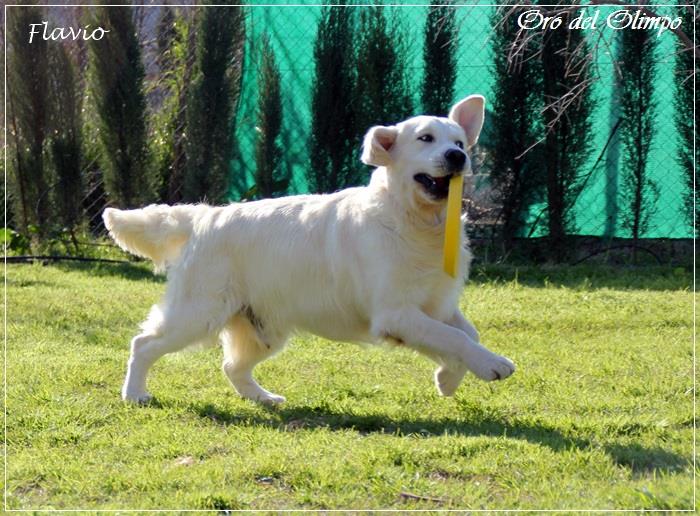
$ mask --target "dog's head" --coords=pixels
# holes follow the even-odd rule
[[[387,183],[392,191],[396,191],[418,208],[434,209],[443,207],[447,197],[449,181],[452,176],[469,172],[472,164],[466,151],[477,142],[484,120],[484,96],[472,95],[453,105],[447,118],[427,116],[416,116],[394,126],[377,126],[370,129],[364,138],[362,160],[365,164],[386,168]]]

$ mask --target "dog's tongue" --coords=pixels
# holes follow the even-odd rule
[[[433,180],[435,184],[435,187],[441,189],[439,190],[447,189],[449,181],[451,176],[442,176],[438,177],[432,177]]]
[[[459,174],[449,179],[449,190],[448,194],[445,230],[444,251],[444,269],[447,274],[453,277],[457,277],[460,250],[459,248],[461,227],[460,222],[462,193],[463,189],[463,176]]]

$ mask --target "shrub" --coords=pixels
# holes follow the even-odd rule
[[[194,58],[193,31],[191,27],[191,19],[187,12],[178,14],[173,7],[167,7],[163,11],[158,24],[158,55],[157,62],[159,69],[158,93],[162,98],[161,105],[153,118],[153,150],[157,171],[157,193],[160,200],[172,204],[181,201],[186,160],[185,150],[186,126],[186,106],[190,83]]]
[[[132,9],[127,6],[100,6],[95,9],[93,24],[98,25],[109,31],[109,36],[101,39],[88,41],[90,94],[96,109],[96,123],[101,146],[99,158],[109,201],[121,207],[135,207],[153,200],[153,179],[150,174],[147,147],[146,104],[144,89],[144,69],[141,59],[141,51],[132,19]]]
[[[546,130],[546,135],[543,148],[547,190],[547,215],[548,231],[554,259],[562,260],[568,250],[563,243],[565,236],[575,230],[573,207],[582,187],[581,170],[590,155],[591,147],[591,115],[594,105],[591,89],[591,55],[582,30],[569,30],[568,26],[571,16],[569,12],[561,16],[564,21],[559,28],[545,30],[541,54],[544,104],[543,119]]]
[[[192,202],[205,200],[217,204],[227,200],[230,181],[230,163],[233,151],[233,129],[237,100],[239,96],[245,33],[243,8],[239,6],[211,6],[212,0],[198,13],[199,19],[196,30],[195,62],[187,105],[187,139],[186,146],[187,160],[183,188],[183,201]]]
[[[446,116],[452,104],[454,95],[454,87],[457,75],[456,68],[456,52],[459,42],[459,36],[456,21],[456,9],[450,5],[450,0],[436,0],[428,9],[425,27],[424,54],[424,74],[421,93],[421,99],[424,113],[429,115]]]
[[[61,225],[72,235],[83,213],[81,204],[83,192],[82,170],[81,121],[82,93],[76,68],[65,46],[61,44],[53,44],[49,55],[50,69],[50,86],[51,100],[50,119],[52,130],[49,142],[50,156],[55,179],[54,195],[56,211]]]
[[[312,94],[311,109],[312,114],[310,144],[309,185],[313,192],[332,192],[361,182],[359,159],[357,155],[356,126],[356,115],[353,105],[356,76],[353,24],[353,8],[328,3],[322,10],[314,46],[315,76]]]
[[[622,152],[622,198],[624,205],[622,216],[623,227],[628,230],[635,241],[649,228],[649,221],[658,198],[658,190],[656,184],[649,176],[647,167],[654,131],[655,109],[654,94],[656,34],[652,31],[644,30],[623,30],[621,34],[620,59],[620,96],[622,119],[621,130]]]
[[[360,10],[360,28],[357,39],[357,76],[354,105],[357,111],[356,122],[359,138],[370,127],[378,124],[385,125],[400,121],[413,114],[413,104],[410,91],[410,85],[406,74],[408,49],[406,43],[406,39],[396,16],[388,20],[384,12],[387,8],[377,6]]]
[[[495,192],[495,200],[501,206],[502,238],[507,248],[511,247],[513,239],[521,233],[532,204],[541,200],[544,194],[545,180],[541,157],[540,147],[536,145],[543,133],[540,117],[542,102],[542,67],[536,57],[541,42],[534,38],[522,48],[518,47],[523,41],[518,39],[520,31],[516,16],[511,15],[503,18],[503,11],[494,11],[492,24],[495,28],[493,42],[495,83],[492,96],[491,169],[490,180]]]
[[[696,234],[700,233],[699,227],[700,221],[700,183],[694,177],[695,165],[700,162],[700,110],[694,110],[695,92],[698,70],[694,58],[697,47],[689,48],[679,41],[677,47],[675,70],[676,93],[675,98],[675,119],[679,137],[679,154],[678,161],[684,173],[686,182],[686,189],[685,202],[688,219],[692,225],[695,216],[695,230]],[[692,19],[693,11],[689,8],[679,7],[681,17],[685,22],[682,28],[686,31],[692,41],[696,41]],[[700,10],[700,3],[695,1],[696,11]],[[693,203],[696,199],[695,212],[693,210]],[[694,117],[689,113],[695,113]]]
[[[13,157],[9,159],[8,184],[12,210],[18,230],[25,234],[30,227],[41,231],[45,229],[51,214],[48,173],[44,153],[48,133],[49,115],[48,97],[49,83],[49,53],[47,41],[34,35],[33,42],[29,43],[30,24],[40,24],[46,18],[45,9],[33,6],[15,7],[8,12],[7,37],[9,46],[7,58],[8,118],[8,131],[13,143]]]
[[[289,173],[281,172],[281,150],[277,140],[281,130],[282,116],[281,77],[269,38],[266,34],[262,39],[258,85],[259,90],[256,128],[257,134],[255,153],[256,163],[256,189],[258,197],[271,197],[282,194],[286,191],[289,181]]]

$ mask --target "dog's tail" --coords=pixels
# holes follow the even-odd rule
[[[162,270],[165,266],[178,258],[183,247],[189,239],[193,231],[194,221],[207,207],[203,205],[181,205],[177,206],[159,205],[151,205],[142,209],[130,210],[120,210],[112,208],[104,209],[103,218],[106,227],[114,241],[122,248],[136,255],[152,260],[158,270]]]

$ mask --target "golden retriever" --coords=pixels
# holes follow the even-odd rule
[[[282,349],[292,332],[308,331],[331,340],[371,342],[391,341],[414,349],[438,363],[434,381],[441,395],[452,395],[468,370],[485,381],[504,379],[515,371],[511,361],[484,348],[474,327],[458,310],[458,301],[471,259],[464,236],[457,278],[443,272],[443,248],[446,201],[450,176],[471,171],[468,149],[476,143],[484,120],[484,97],[472,95],[453,106],[448,117],[418,116],[392,126],[371,127],[364,139],[362,161],[375,167],[369,186],[352,188],[325,195],[303,195],[216,207],[204,205],[153,205],[137,210],[106,209],[102,217],[112,237],[124,249],[154,261],[159,268],[167,268],[167,289],[162,301],[153,307],[139,334],[133,339],[122,398],[141,403],[151,398],[146,389],[147,372],[159,357],[199,342],[221,341],[224,352],[223,371],[241,397],[265,403],[279,403],[285,399],[264,389],[253,379],[253,367]]]

